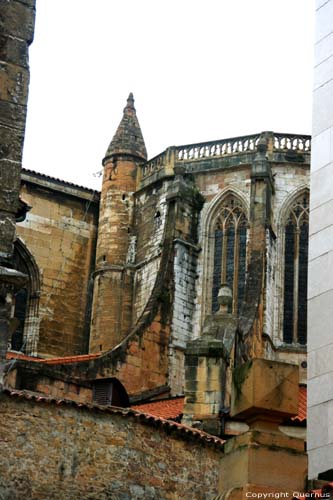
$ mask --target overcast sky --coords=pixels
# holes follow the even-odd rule
[[[170,146],[238,136],[267,130],[311,134],[311,117],[314,11],[314,0],[94,0],[37,0],[35,39],[30,49],[31,80],[23,167],[98,189],[102,180],[92,175],[101,169],[101,160],[120,121],[129,91],[133,92],[138,116],[150,159]]]

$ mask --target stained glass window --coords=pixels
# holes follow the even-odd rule
[[[234,196],[230,195],[225,200],[215,224],[214,231],[214,263],[213,278],[212,301],[212,311],[215,312],[219,309],[217,300],[218,292],[221,283],[227,283],[233,291],[233,297],[232,312],[235,313],[239,311],[241,303],[244,298],[246,271],[246,262],[247,230],[248,224],[242,203]]]
[[[283,341],[288,344],[297,343],[304,345],[306,343],[307,321],[307,277],[308,255],[308,225],[309,217],[308,194],[306,193],[298,197],[293,204],[290,210],[285,226],[284,267],[284,297],[283,320]]]

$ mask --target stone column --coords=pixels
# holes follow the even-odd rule
[[[265,132],[260,137],[257,147],[257,152],[251,168],[251,191],[250,214],[250,234],[248,251],[249,257],[245,294],[239,320],[239,329],[246,342],[248,357],[262,356],[263,304],[265,281],[264,276],[266,248],[266,231],[270,224],[271,212],[271,198],[274,191],[274,185],[269,158],[270,152],[272,149],[273,134],[269,132]]]

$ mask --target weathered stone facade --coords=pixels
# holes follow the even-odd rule
[[[26,118],[29,78],[28,49],[34,34],[35,0],[17,1],[1,1],[0,8],[0,161],[0,181],[1,185],[0,200],[0,383],[2,383],[3,361],[13,329],[12,314],[13,300],[16,293],[23,285],[26,278],[25,274],[16,270],[13,261],[13,257],[15,234],[15,219],[23,216],[27,207],[19,198],[20,175]]]
[[[129,95],[122,119],[103,160],[104,172],[101,194],[35,172],[23,171],[19,199],[19,186],[28,84],[28,46],[33,37],[34,0],[13,0],[0,3],[1,38],[0,43],[0,180],[0,399],[1,419],[0,496],[4,498],[166,498],[213,498],[217,493],[232,500],[248,497],[247,492],[270,492],[305,488],[306,460],[301,432],[287,430],[298,410],[299,379],[305,380],[307,266],[308,250],[308,175],[311,145],[308,136],[264,132],[243,137],[170,148],[149,161],[134,105],[133,94]],[[184,421],[197,429],[130,410],[129,405],[184,393]],[[227,443],[220,436],[227,437],[226,414],[232,437]]]
[[[19,201],[18,196],[26,116],[29,79],[28,48],[33,39],[34,32],[35,0],[21,1],[14,0],[10,2],[1,2],[0,8],[1,40],[0,58],[1,62],[0,73],[0,102],[1,120],[0,127],[1,141],[0,164],[1,191],[0,202],[1,219],[0,232],[0,250],[2,259],[10,259],[12,255],[15,230],[15,215],[19,208]]]
[[[23,171],[21,194],[31,209],[25,220],[18,224],[18,238],[15,244],[18,265],[28,276],[26,303],[17,296],[13,316],[25,324],[21,344],[14,343],[23,354],[11,353],[6,370],[6,385],[11,388],[28,390],[82,403],[96,402],[124,406],[134,402],[185,394],[184,421],[219,436],[224,435],[224,415],[228,414],[232,398],[232,372],[254,358],[297,365],[300,369],[300,380],[305,381],[305,315],[308,209],[308,180],[310,153],[310,137],[269,132],[207,143],[169,148],[149,162],[131,94],[120,124],[103,160],[104,170],[101,194],[32,172]],[[263,440],[273,446],[275,441],[287,442],[277,427]],[[222,287],[230,292],[230,298],[218,312]],[[289,447],[303,448],[302,440],[298,440]],[[234,429],[243,428],[236,418]],[[244,443],[251,448],[252,438]]]
[[[205,320],[214,310],[216,287],[224,280],[231,284],[234,296],[232,308],[237,319],[237,329],[243,344],[242,353],[234,351],[232,364],[253,356],[295,363],[301,367],[301,381],[305,380],[305,346],[297,340],[297,309],[293,321],[294,337],[286,341],[284,337],[286,262],[285,228],[293,206],[301,195],[307,198],[310,154],[310,137],[266,132],[245,137],[170,148],[149,162],[131,94],[119,127],[107,151],[104,161],[103,187],[97,216],[98,195],[87,190],[53,181],[41,186],[37,176],[23,177],[22,194],[32,207],[26,221],[20,224],[19,232],[42,272],[38,319],[40,326],[37,347],[29,353],[42,357],[68,356],[91,353],[100,355],[78,363],[66,364],[66,374],[79,380],[118,377],[131,396],[168,386],[170,395],[183,394],[185,379],[185,350],[188,342],[200,336]],[[236,225],[236,238],[233,243],[225,225],[225,246],[218,250],[216,236],[217,224],[229,224],[221,216],[225,209]],[[50,244],[44,239],[45,231],[51,235],[54,258],[50,259]],[[56,199],[46,199],[47,189],[54,193],[57,185]],[[217,251],[222,263],[216,276]],[[294,276],[295,288],[299,287],[299,276]],[[300,299],[294,289],[294,302]],[[87,327],[91,313],[91,326]],[[95,264],[94,249],[97,244]]]
[[[24,333],[24,343],[23,352],[44,357],[53,357],[82,354],[88,350],[89,324],[89,304],[92,294],[91,278],[94,267],[99,201],[99,193],[86,189],[66,184],[33,172],[23,171],[22,178],[21,196],[32,208],[23,222],[17,224],[17,235],[33,256],[39,273],[40,289],[32,292],[39,294],[38,307],[36,314],[36,330],[32,339],[29,324]]]

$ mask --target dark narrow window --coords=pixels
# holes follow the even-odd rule
[[[23,340],[24,326],[26,314],[28,294],[26,289],[22,289],[16,294],[15,301],[14,320],[12,320],[16,322],[16,327],[14,332],[12,335],[11,348],[16,351],[21,351],[23,344]]]
[[[212,299],[212,311],[216,312],[218,308],[217,296],[221,283],[227,283],[231,288],[233,292],[233,299],[232,312],[235,313],[240,310],[241,304],[244,298],[246,271],[247,222],[244,208],[237,198],[233,196],[228,196],[223,203],[214,231],[214,261],[213,276]]]
[[[234,273],[234,264],[235,242],[235,230],[233,225],[229,224],[227,228],[227,234],[226,257],[226,282],[232,290],[233,289]]]
[[[283,339],[285,343],[293,343],[293,316],[294,306],[293,302],[294,294],[294,267],[295,245],[295,228],[293,223],[289,222],[285,229],[285,257],[284,280],[284,311],[283,334]]]
[[[243,226],[239,230],[239,253],[238,276],[238,313],[240,310],[240,306],[244,299],[245,288],[246,268],[246,250],[247,232],[247,228]]]
[[[300,229],[299,254],[299,295],[298,312],[299,310],[298,319],[298,329],[297,334],[298,342],[303,345],[306,344],[307,338],[307,299],[308,257],[308,224],[304,223]]]
[[[306,342],[307,320],[307,277],[308,255],[308,196],[303,194],[292,205],[285,227],[284,270],[284,291],[283,324],[283,341],[288,344],[297,343],[304,345]]]
[[[212,311],[215,312],[219,309],[217,299],[219,289],[221,282],[222,260],[222,251],[223,233],[221,229],[216,229],[215,234],[214,257],[213,285],[212,298]]]

